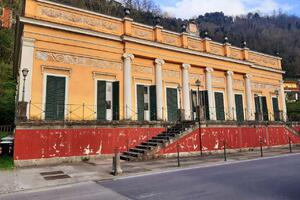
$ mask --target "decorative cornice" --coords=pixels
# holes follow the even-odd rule
[[[35,25],[45,27],[49,27],[55,29],[68,31],[81,34],[113,40],[118,41],[128,41],[146,45],[165,49],[195,55],[226,61],[245,65],[249,66],[252,68],[254,68],[277,73],[284,74],[285,72],[281,70],[277,69],[274,69],[262,66],[256,65],[250,62],[235,59],[211,54],[183,48],[165,44],[149,41],[128,36],[122,36],[122,37],[95,31],[78,28],[54,23],[41,20],[31,19],[32,18],[21,17],[20,20],[21,22]],[[40,0],[38,1],[44,2],[44,0]]]
[[[80,12],[81,13],[86,13],[94,15],[99,16],[106,18],[115,20],[122,21],[122,19],[115,17],[110,16],[98,13],[99,12],[95,12],[87,10],[74,7],[66,5],[60,3],[56,3],[51,1],[43,0],[37,0],[37,2],[46,3],[44,4],[54,5],[59,7],[66,8],[71,10],[75,10]]]
[[[108,39],[119,41],[122,41],[121,37],[109,34],[107,34],[95,31],[83,29],[75,27],[72,27],[64,25],[54,23],[41,20],[31,19],[32,18],[21,17],[20,20],[21,22],[35,25],[45,27],[49,27],[55,29],[68,31],[76,33],[98,37]]]
[[[133,19],[128,17],[125,17],[124,16],[123,21],[133,21]]]

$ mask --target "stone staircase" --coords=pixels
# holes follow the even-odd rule
[[[173,142],[182,136],[191,132],[195,127],[195,122],[193,121],[182,121],[180,122],[176,122],[175,125],[169,127],[163,132],[154,137],[153,137],[147,141],[143,142],[134,148],[129,149],[129,151],[123,153],[120,157],[120,159],[128,161],[135,161],[152,159],[156,157],[157,157],[156,152],[157,152],[162,148]]]
[[[287,125],[286,123],[285,128],[285,129],[289,130],[291,132],[295,135],[298,136],[300,136],[300,132],[296,130],[290,125]]]

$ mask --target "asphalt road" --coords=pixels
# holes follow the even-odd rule
[[[112,181],[93,183],[94,182],[72,185],[58,188],[39,191],[18,193],[0,197],[1,200],[9,200],[13,199],[32,200],[52,199],[59,200],[73,199],[96,200],[120,200],[126,199],[141,200],[148,200],[152,199],[167,200],[215,200],[219,199],[226,200],[300,200],[300,154],[287,156],[258,160],[201,168],[187,169],[183,170],[159,173],[119,179]]]

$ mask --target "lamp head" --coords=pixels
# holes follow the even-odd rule
[[[181,87],[179,84],[177,88],[180,93],[182,88],[183,87]]]
[[[201,83],[199,79],[198,78],[195,82],[196,86],[199,87],[200,87]]]
[[[27,68],[23,68],[25,69],[22,69],[22,74],[25,79],[27,75],[28,75],[29,71]]]

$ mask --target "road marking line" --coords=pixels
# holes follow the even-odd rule
[[[190,170],[204,168],[221,166],[226,165],[231,165],[254,161],[271,159],[278,158],[282,158],[291,156],[295,156],[300,155],[300,153],[295,153],[291,154],[286,154],[282,155],[274,156],[259,158],[248,159],[248,160],[234,161],[230,160],[226,162],[222,161],[216,163],[204,164],[200,164],[190,167],[183,168],[179,169],[173,169],[161,171],[147,172],[146,173],[129,176],[114,178],[113,181],[120,180],[135,178],[139,177],[148,176],[166,173],[170,173],[174,172]]]

